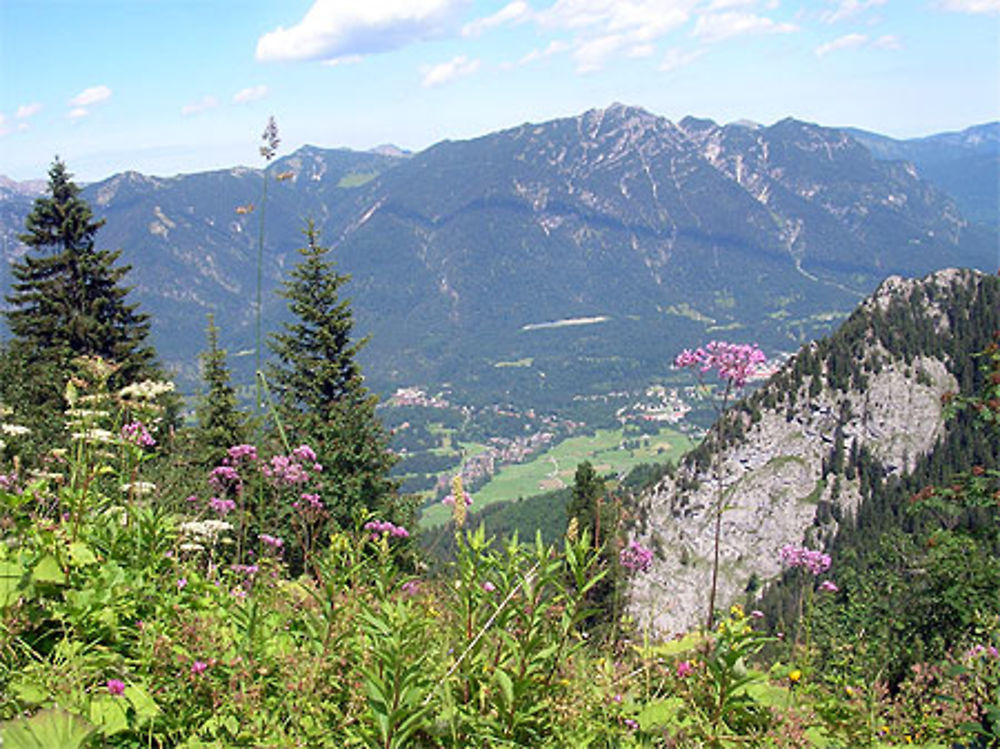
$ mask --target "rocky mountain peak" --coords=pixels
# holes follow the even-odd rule
[[[821,548],[832,539],[840,521],[852,522],[862,501],[861,478],[844,463],[863,450],[876,459],[886,475],[907,473],[934,448],[946,428],[941,396],[958,388],[955,368],[973,352],[949,351],[948,340],[979,338],[984,346],[994,326],[1000,326],[1000,279],[970,270],[946,269],[918,280],[890,276],[833,337],[806,346],[761,388],[722,418],[702,446],[641,500],[636,538],[657,553],[650,573],[637,576],[631,586],[630,611],[641,625],[663,634],[687,630],[704,616],[713,550],[713,524],[717,507],[723,507],[719,599],[723,604],[741,598],[751,578],[766,585],[782,573],[778,550],[787,543]]]

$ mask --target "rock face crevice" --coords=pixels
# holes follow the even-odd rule
[[[813,373],[795,379],[789,375],[795,364],[794,358],[752,397],[753,408],[743,405],[731,410],[723,428],[717,424],[710,436],[716,446],[705,460],[688,459],[641,498],[634,538],[657,552],[650,571],[631,580],[628,609],[642,631],[667,636],[698,626],[704,620],[711,582],[715,509],[722,506],[718,607],[743,597],[751,578],[765,586],[781,574],[779,550],[785,544],[807,544],[816,549],[831,540],[837,528],[837,520],[855,516],[861,501],[859,479],[850,472],[829,465],[864,448],[890,474],[904,474],[935,447],[946,426],[941,397],[959,388],[945,355],[887,350],[873,330],[856,326],[849,348],[863,374],[863,386],[830,386],[830,358],[820,362]],[[894,304],[904,305],[909,314],[922,317],[923,328],[948,337],[951,314],[948,290],[984,277],[972,271],[943,270],[917,282],[891,276],[856,314],[885,315]],[[815,356],[820,343],[812,343],[796,356]]]

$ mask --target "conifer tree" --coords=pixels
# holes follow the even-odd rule
[[[11,353],[21,358],[28,367],[64,373],[71,358],[83,355],[98,356],[118,364],[116,382],[130,382],[155,373],[154,351],[146,342],[149,331],[148,315],[137,312],[137,305],[125,302],[129,289],[120,284],[131,266],[115,266],[121,252],[95,249],[95,235],[105,221],[95,221],[89,204],[79,197],[80,188],[74,183],[63,162],[57,156],[49,172],[48,194],[37,199],[25,223],[26,232],[19,236],[30,252],[12,266],[12,293],[6,297],[10,307],[5,313],[12,336]]]
[[[245,417],[239,410],[237,395],[231,383],[231,374],[226,359],[226,351],[219,346],[219,328],[215,325],[213,316],[209,314],[207,332],[207,349],[201,354],[202,378],[207,388],[196,408],[198,424],[197,440],[201,462],[208,466],[217,465],[225,455],[229,447],[244,443],[247,436],[247,425]]]
[[[392,519],[399,509],[389,504],[396,488],[388,473],[395,460],[388,448],[388,438],[375,413],[377,398],[366,389],[356,356],[367,340],[353,341],[353,316],[349,301],[340,297],[340,289],[351,277],[336,272],[327,247],[320,246],[317,229],[311,220],[304,231],[307,245],[299,250],[301,258],[281,292],[287,300],[294,320],[283,325],[283,331],[272,335],[270,345],[278,361],[268,367],[269,379],[278,397],[278,411],[293,436],[312,447],[323,467],[325,490],[324,501],[334,520],[342,526],[350,523],[357,507],[377,510]]]

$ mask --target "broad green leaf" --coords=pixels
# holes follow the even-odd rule
[[[95,564],[98,560],[90,548],[83,542],[77,541],[70,544],[69,551],[70,558],[73,564],[80,566],[85,566],[91,564]]]
[[[109,695],[99,695],[90,702],[90,718],[104,736],[110,736],[128,729],[127,710],[127,702],[120,697]]]
[[[504,697],[505,702],[508,708],[512,708],[514,703],[514,692],[513,683],[509,675],[503,669],[499,669],[495,672],[494,677],[500,688]]]
[[[21,702],[34,705],[40,705],[47,699],[48,694],[44,689],[34,682],[30,681],[13,681],[9,686],[10,692]]]
[[[140,687],[135,685],[130,685],[125,690],[124,695],[135,710],[137,716],[141,719],[150,719],[161,713],[160,709],[153,698],[146,691]]]
[[[32,573],[32,580],[37,583],[49,583],[60,584],[65,581],[65,576],[63,571],[55,557],[50,554],[43,557],[35,567]]]
[[[5,749],[79,749],[95,729],[90,723],[80,716],[60,709],[56,708],[41,711],[27,720],[21,719],[9,721],[0,725],[0,745]]]
[[[19,563],[12,561],[4,561],[0,563],[0,608],[4,608],[18,599],[18,586],[23,573],[23,568]]]

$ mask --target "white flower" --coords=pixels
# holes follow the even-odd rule
[[[138,495],[147,495],[156,490],[156,486],[153,482],[137,481],[138,482],[133,482],[122,484],[120,488],[122,492],[127,494],[133,492]]]
[[[98,428],[94,428],[72,434],[72,439],[77,440],[106,443],[112,443],[116,442],[116,436],[111,432],[107,430]]]
[[[18,436],[30,433],[30,428],[21,425],[2,423],[0,426],[0,431],[9,436]]]
[[[173,391],[175,387],[173,382],[147,380],[130,384],[122,388],[118,393],[119,397],[123,399],[134,400],[153,400],[159,396]]]

